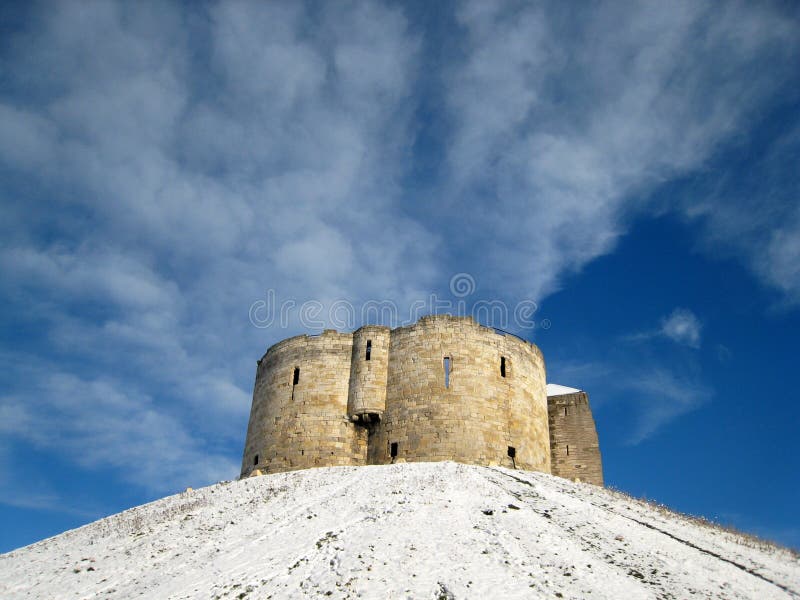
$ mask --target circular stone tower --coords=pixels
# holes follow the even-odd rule
[[[352,344],[352,335],[326,330],[322,335],[293,337],[273,345],[258,363],[254,392],[242,465],[242,476],[253,471],[274,472],[324,466],[366,464],[367,430],[352,423],[347,414]]]
[[[536,346],[512,335],[502,335],[467,318],[436,315],[423,318],[412,326],[393,330],[390,339],[386,408],[379,426],[370,431],[368,463],[382,464],[394,461],[428,461],[451,460],[474,464],[516,466],[524,469],[550,471],[550,452],[545,367],[542,355]]]

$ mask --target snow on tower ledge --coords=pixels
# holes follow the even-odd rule
[[[548,383],[546,386],[547,397],[556,396],[577,393],[583,391],[578,389],[560,385],[552,383]]]

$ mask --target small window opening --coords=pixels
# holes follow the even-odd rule
[[[366,345],[366,355],[365,357],[367,361],[371,360],[371,352],[372,344],[371,340],[367,340]]]
[[[506,377],[506,359],[505,357],[501,357],[500,366],[500,371],[501,377]]]
[[[569,456],[570,454],[569,446],[567,443],[566,448],[566,455]]]
[[[393,441],[390,445],[390,457],[393,458],[397,457],[398,451],[398,443]]]
[[[515,458],[516,453],[515,448],[516,447],[508,446],[508,456],[512,458]]]
[[[259,460],[259,456],[257,453],[254,457],[253,463],[254,465],[258,465]]]
[[[443,360],[444,364],[444,372],[445,388],[449,388],[450,384],[451,363],[451,359],[449,356],[445,356]]]
[[[300,371],[299,367],[294,368],[293,379],[293,385],[297,385],[299,382]]]
[[[568,407],[565,406],[564,409],[564,416],[567,416],[568,414]]]

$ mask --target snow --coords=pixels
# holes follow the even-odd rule
[[[797,598],[800,590],[800,561],[792,552],[691,519],[602,488],[572,482],[542,473],[442,462],[314,469],[256,477],[186,492],[144,505],[0,556],[0,596],[4,598],[272,598],[324,596],[334,598],[685,598],[690,596],[721,598]]]
[[[581,390],[569,387],[556,384],[548,383],[546,386],[546,392],[548,397],[555,396],[570,394],[579,392],[583,390]]]

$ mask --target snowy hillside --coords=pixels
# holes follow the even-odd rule
[[[303,596],[342,598],[682,598],[693,597],[746,598],[797,598],[800,591],[800,561],[787,550],[757,543],[586,484],[577,484],[545,474],[447,463],[420,463],[383,466],[325,468],[258,477],[187,492],[138,507],[0,557],[0,598],[279,598]]]

